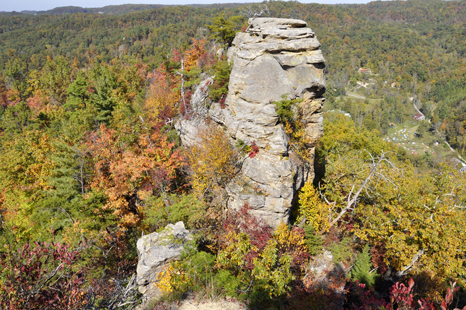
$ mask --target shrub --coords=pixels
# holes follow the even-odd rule
[[[230,45],[235,37],[236,33],[240,31],[242,27],[244,20],[244,16],[231,16],[226,20],[224,16],[224,12],[221,13],[223,14],[211,19],[214,24],[207,26],[211,32],[210,38],[217,41],[222,44]]]
[[[262,251],[265,247],[272,234],[272,229],[268,226],[260,219],[250,214],[251,208],[245,203],[238,211],[233,210],[228,214],[223,224],[224,235],[220,237],[220,249],[228,246],[228,240],[223,237],[228,235],[228,233],[232,231],[238,234],[243,232],[247,234],[250,238],[252,245],[258,249],[258,251]]]
[[[84,293],[83,288],[84,278],[81,272],[74,270],[73,265],[79,260],[79,253],[70,249],[68,245],[58,243],[36,242],[32,244],[27,243],[17,249],[10,245],[4,245],[4,249],[0,253],[0,308],[13,310],[18,309],[68,309],[79,308],[83,302]]]
[[[288,94],[284,94],[281,101],[274,101],[271,103],[275,104],[276,108],[276,112],[279,117],[280,121],[284,124],[288,122],[288,123],[292,122],[295,117],[293,110],[293,106],[300,100],[292,100],[286,99]]]
[[[251,149],[252,149],[249,153],[249,157],[252,158],[254,158],[259,152],[259,148],[256,146],[255,141],[252,141],[251,144]]]
[[[309,251],[305,237],[305,232],[303,228],[294,227],[290,230],[287,225],[281,224],[278,228],[274,233],[273,237],[277,242],[278,253],[282,255],[289,254],[292,259],[292,265],[298,273],[300,269],[304,270],[305,264],[310,258]]]
[[[413,290],[415,283],[412,278],[410,279],[407,286],[400,282],[395,283],[390,289],[389,301],[376,297],[371,291],[366,288],[366,285],[357,281],[348,283],[345,289],[347,293],[345,302],[347,309],[363,310],[370,309],[392,310],[396,309],[411,310],[419,309],[420,310],[435,310],[439,308],[442,310],[446,310],[454,307],[454,310],[461,310],[452,305],[454,296],[458,289],[455,283],[451,283],[445,295],[445,299],[441,300],[442,301],[437,300],[438,307],[430,299],[416,298]],[[461,309],[462,310],[466,310],[466,306]]]
[[[235,148],[229,143],[227,134],[222,130],[212,125],[204,129],[200,130],[199,137],[203,143],[191,147],[188,152],[187,155],[192,171],[192,185],[194,195],[200,199],[205,198],[208,193],[214,190],[222,190],[227,183],[236,175],[238,169],[235,165],[239,155]]]
[[[305,225],[303,229],[304,229],[305,234],[305,238],[309,253],[312,256],[322,253],[324,240],[320,234],[316,234],[313,226],[309,225]]]
[[[225,98],[228,92],[228,87],[232,68],[232,64],[228,62],[229,61],[225,58],[218,61],[213,67],[214,82],[209,89],[209,94],[210,98],[214,101],[219,101]]]
[[[303,160],[306,161],[314,161],[314,153],[310,151],[309,147],[311,142],[307,137],[306,130],[302,121],[303,116],[300,108],[298,104],[303,101],[300,99],[292,99],[294,100],[286,99],[288,94],[284,94],[281,101],[273,101],[276,107],[276,112],[279,117],[280,122],[283,124],[285,133],[289,136],[289,143],[293,152]]]
[[[170,194],[163,197],[150,196],[146,201],[147,207],[144,216],[143,225],[150,231],[152,231],[159,227],[163,227],[170,223],[175,223],[182,220],[188,229],[195,229],[203,226],[209,220],[206,218],[207,208],[205,203],[195,198],[193,194],[185,195]]]
[[[182,254],[180,261],[172,263],[173,269],[171,272],[171,281],[170,283],[173,293],[182,293],[190,291],[205,292],[210,289],[214,288],[215,291],[218,287],[213,280],[214,273],[214,265],[216,257],[209,253],[197,250],[196,245],[193,243],[186,246]]]
[[[316,192],[311,181],[308,181],[301,190],[299,194],[299,200],[298,221],[305,219],[308,224],[317,232],[324,230],[328,230],[329,226],[329,206],[325,202],[321,201]]]
[[[344,263],[348,263],[352,260],[354,255],[352,251],[351,242],[351,238],[349,237],[344,237],[340,242],[336,243],[335,243],[331,246],[330,250],[332,253],[333,258],[335,262],[339,263],[340,262]]]

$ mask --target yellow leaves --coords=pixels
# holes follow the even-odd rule
[[[172,117],[176,114],[176,105],[180,98],[179,92],[174,91],[170,90],[168,83],[160,74],[158,76],[156,73],[154,81],[149,87],[148,96],[145,101],[144,108],[147,114],[151,119],[155,121],[159,121]]]
[[[28,197],[26,193],[21,190],[16,189],[6,193],[4,195],[5,200],[0,207],[4,208],[6,207],[7,212],[2,215],[5,222],[11,227],[15,227],[15,233],[18,238],[25,239],[29,239],[33,233],[34,222],[32,221],[30,216],[34,209],[34,205],[32,200]]]
[[[276,248],[278,249],[278,253],[283,255],[284,254],[291,256],[293,265],[300,266],[303,272],[306,267],[305,263],[309,257],[309,249],[305,239],[305,235],[304,230],[296,227],[290,230],[286,224],[282,223],[273,234],[272,238],[276,243]]]
[[[249,237],[246,233],[242,233],[238,234],[232,231],[225,238],[230,241],[228,246],[224,249],[219,252],[217,257],[216,264],[216,268],[224,268],[231,269],[239,268],[246,263],[245,258],[246,256],[251,250],[256,252],[257,248],[251,245]]]
[[[363,127],[356,127],[353,120],[350,119],[343,115],[340,114],[333,117],[333,119],[327,119],[324,121],[325,135],[318,141],[323,149],[330,154],[343,154],[351,150],[360,150],[365,149],[372,154],[376,155],[380,155],[382,150],[386,152],[389,151],[395,151],[395,146],[382,140],[378,135],[377,131],[371,131]]]
[[[156,279],[156,285],[164,294],[172,292],[174,289],[171,283],[172,279],[172,273],[174,272],[174,268],[171,264],[167,264],[169,265],[163,267],[161,271],[157,274]]]
[[[187,153],[188,159],[193,173],[191,177],[194,195],[198,197],[203,197],[208,190],[217,188],[224,185],[232,179],[236,173],[235,161],[239,155],[235,149],[228,143],[228,137],[223,130],[211,125],[200,130],[199,137],[203,142],[190,148]]]
[[[288,122],[285,122],[284,130],[286,134],[291,135],[293,132],[293,128],[290,122],[286,121]]]
[[[298,221],[305,217],[307,222],[314,227],[315,231],[328,230],[329,226],[329,206],[319,198],[312,184],[312,182],[308,181],[301,190],[299,197],[299,202],[300,204],[298,217]]]
[[[279,296],[285,293],[289,288],[288,283],[295,279],[291,271],[292,257],[287,253],[280,256],[278,255],[279,249],[277,240],[272,238],[268,241],[266,246],[260,254],[259,257],[254,258],[254,267],[252,271],[252,275],[256,281],[260,281],[264,283],[264,287],[269,291],[269,296]]]
[[[377,199],[370,204],[358,206],[360,226],[355,232],[356,236],[373,244],[382,243],[387,250],[384,261],[397,270],[402,270],[414,263],[411,273],[418,273],[432,272],[433,277],[453,278],[458,281],[465,273],[462,266],[465,261],[462,255],[457,254],[466,252],[464,242],[466,235],[463,228],[466,216],[463,211],[453,207],[463,199],[466,187],[464,177],[446,166],[440,167],[439,171],[433,171],[422,175],[415,173],[413,167],[405,166],[400,169],[394,169],[386,165],[379,171],[386,178],[373,181],[371,195]],[[417,258],[417,253],[424,253]]]
[[[21,186],[45,190],[49,188],[47,181],[55,164],[49,157],[55,150],[51,143],[51,138],[46,134],[33,131],[25,131],[21,137],[7,142],[3,145],[3,151],[1,155],[0,172],[6,175],[2,178],[5,182],[2,186]]]
[[[436,170],[419,173],[409,162],[399,162],[395,156],[386,153],[385,158],[391,163],[384,161],[378,166],[376,174],[370,179],[347,215],[355,236],[371,244],[382,244],[385,249],[384,261],[397,271],[407,270],[413,274],[424,274],[431,271],[433,277],[450,278],[458,281],[466,276],[463,266],[465,262],[464,256],[466,252],[464,223],[466,222],[466,214],[458,205],[466,205],[466,181],[465,176],[445,165],[439,165]],[[335,116],[335,121],[325,120],[326,132],[319,151],[327,159],[325,188],[324,195],[337,209],[345,205],[355,192],[363,183],[369,174],[381,151],[389,151],[392,146],[388,145],[373,133],[363,128],[356,128],[350,119]],[[309,184],[309,188],[304,187],[300,195],[302,214],[313,221],[314,227],[319,227],[322,215],[318,199]]]
[[[166,294],[170,293],[184,285],[190,285],[191,279],[187,276],[185,272],[177,262],[173,262],[162,267],[157,275],[154,283],[159,290],[163,293],[161,294]]]
[[[148,190],[139,190],[138,193],[138,197],[142,200],[144,201],[145,200],[150,197],[152,193]]]
[[[274,233],[273,238],[277,242],[277,246],[282,252],[286,252],[290,251],[307,253],[308,251],[307,247],[306,242],[303,236],[294,232],[293,230],[289,230],[287,225],[282,222]]]

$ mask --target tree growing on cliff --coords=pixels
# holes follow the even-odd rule
[[[240,31],[244,20],[244,16],[231,16],[227,19],[225,18],[224,13],[212,19],[213,24],[207,26],[211,31],[210,38],[218,42],[227,46],[227,47],[231,45],[235,37],[236,33]]]

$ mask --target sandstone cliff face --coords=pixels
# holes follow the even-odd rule
[[[228,95],[223,108],[217,103],[212,104],[207,112],[212,120],[225,127],[234,145],[239,139],[248,144],[254,142],[259,148],[259,153],[252,158],[246,158],[238,175],[227,187],[229,197],[228,204],[229,208],[237,208],[247,203],[253,208],[253,213],[261,217],[272,227],[276,227],[283,222],[288,222],[292,205],[297,200],[297,192],[307,180],[314,178],[313,164],[314,144],[323,134],[322,107],[325,100],[322,96],[325,91],[324,64],[325,60],[320,50],[320,45],[313,31],[302,20],[271,18],[256,18],[250,19],[248,31],[237,34],[228,53],[229,60],[233,62]],[[284,95],[289,99],[303,99],[294,109],[299,113],[306,132],[305,140],[311,155],[311,162],[303,162],[289,146],[289,138],[285,133],[283,125],[279,121],[274,101],[280,101]],[[180,121],[177,126],[183,143],[188,146],[196,143],[197,129],[205,126],[201,116],[193,119]],[[198,87],[191,101],[195,109],[201,109],[205,102],[194,98],[205,98],[202,93],[205,87]]]
[[[320,45],[313,31],[302,20],[270,18],[257,18],[248,20],[250,26],[247,32],[238,33],[228,53],[229,59],[233,64],[225,110],[218,105],[213,105],[210,111],[211,118],[226,127],[230,136],[234,139],[250,143],[254,141],[259,148],[259,153],[253,158],[246,158],[240,174],[227,188],[230,197],[228,206],[235,208],[247,203],[253,208],[253,212],[263,218],[273,227],[288,221],[292,205],[297,197],[297,190],[309,179],[314,179],[313,163],[303,163],[290,148],[283,126],[279,121],[275,106],[271,101],[280,101],[285,94],[288,99],[303,99],[296,111],[301,114],[306,131],[306,141],[313,155],[315,141],[322,136],[323,130],[322,108],[324,100],[322,96],[325,90],[324,65],[325,61],[320,49]]]

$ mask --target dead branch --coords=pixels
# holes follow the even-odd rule
[[[410,264],[403,268],[403,270],[396,273],[396,274],[398,277],[402,277],[402,276],[406,275],[407,271],[413,267],[414,265],[424,253],[425,252],[424,249],[420,249],[413,258]]]
[[[373,164],[371,171],[357,191],[354,195],[355,196],[351,197],[354,187],[354,185],[351,191],[351,192],[348,197],[348,202],[345,208],[343,208],[336,218],[330,223],[328,228],[329,228],[336,224],[343,216],[356,202],[359,197],[360,194],[370,180],[376,172],[376,171],[380,164],[384,161],[385,157],[384,158],[385,153],[382,153],[377,163]],[[322,229],[321,234],[325,231],[323,230]]]

